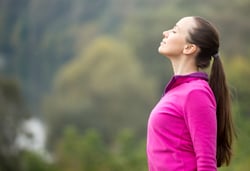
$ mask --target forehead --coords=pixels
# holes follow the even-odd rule
[[[195,27],[196,25],[195,21],[193,17],[185,17],[181,19],[176,23],[176,26],[181,30],[186,31],[191,29]]]

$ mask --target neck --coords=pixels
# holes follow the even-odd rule
[[[195,60],[189,57],[183,57],[185,58],[176,59],[172,59],[171,61],[174,73],[174,75],[186,75],[192,73],[197,72],[199,71],[197,66],[195,64]]]

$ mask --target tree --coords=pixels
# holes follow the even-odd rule
[[[227,61],[225,61],[225,67],[228,78],[232,92],[234,102],[240,104],[239,108],[239,112],[242,115],[249,117],[250,116],[249,103],[250,91],[249,92],[250,79],[249,81],[250,73],[249,67],[248,65],[249,61],[247,58],[237,55],[239,56],[234,56],[234,57]]]
[[[17,167],[19,167],[21,171],[63,171],[58,169],[54,163],[49,162],[42,157],[42,156],[37,154],[37,153],[29,151],[24,151],[26,150],[22,151],[20,155],[21,155],[20,165]]]
[[[135,138],[133,131],[127,129],[122,131],[113,139],[112,143],[108,144],[104,142],[102,137],[100,133],[96,130],[92,129],[87,130],[82,134],[73,127],[75,126],[68,126],[64,131],[63,135],[57,143],[57,147],[55,153],[55,164],[59,170],[64,171],[74,170],[75,171],[117,171],[115,170],[124,171],[139,171],[147,170],[147,167],[145,151],[145,140],[143,139],[139,141]]]
[[[0,170],[14,171],[18,171],[20,169],[19,166],[20,158],[19,151],[16,145],[16,138],[18,134],[18,130],[22,122],[28,115],[27,109],[23,101],[23,98],[20,92],[17,82],[12,80],[1,77],[0,80],[0,161],[1,159],[0,166]]]
[[[250,161],[249,152],[249,143],[250,139],[248,135],[250,130],[249,122],[249,118],[248,97],[250,96],[249,91],[249,81],[250,71],[248,65],[249,62],[248,59],[241,56],[235,56],[230,58],[223,62],[225,67],[225,70],[231,91],[233,103],[233,116],[235,124],[237,134],[237,138],[235,141],[233,151],[233,156],[232,161],[229,167],[223,167],[219,170],[223,171],[246,170],[249,166],[249,159]]]
[[[143,136],[145,136],[145,131],[148,114],[149,114],[156,95],[156,85],[153,79],[144,74],[142,68],[133,53],[126,44],[107,37],[102,37],[92,42],[88,48],[84,49],[82,53],[71,62],[61,68],[55,79],[53,91],[44,99],[46,119],[49,124],[52,142],[54,142],[56,137],[61,135],[61,131],[66,125],[75,124],[78,130],[85,130],[88,128],[95,128],[103,133],[105,138],[109,139],[115,135],[121,128],[132,128]]]
[[[112,164],[109,148],[104,143],[101,136],[97,131],[93,130],[86,130],[84,134],[79,133],[73,126],[68,126],[64,131],[63,135],[58,142],[57,147],[55,153],[55,158],[56,164],[60,170],[66,171],[70,170],[79,171],[108,171],[112,170],[111,162]]]

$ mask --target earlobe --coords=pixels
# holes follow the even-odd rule
[[[189,55],[193,54],[197,52],[198,48],[195,44],[186,44],[183,51],[184,54]]]

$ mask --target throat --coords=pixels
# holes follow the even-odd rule
[[[185,61],[181,62],[173,62],[172,60],[172,64],[173,70],[175,75],[185,75],[190,74],[196,72],[200,71],[199,70],[198,68],[194,63],[194,62],[189,61],[183,62]]]

